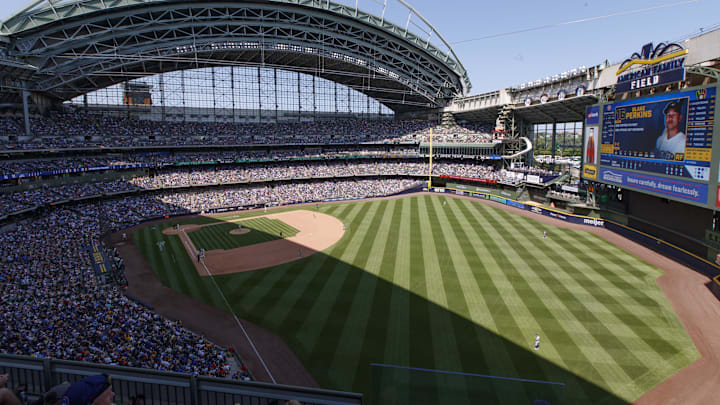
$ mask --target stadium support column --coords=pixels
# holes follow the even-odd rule
[[[232,115],[232,119],[233,123],[235,123],[237,114],[236,110],[235,99],[235,78],[234,76],[235,66],[231,66],[230,69],[230,75],[231,97]]]
[[[552,166],[551,170],[555,172],[555,165],[556,143],[556,129],[557,125],[556,121],[552,121],[552,135],[551,156]]]
[[[165,97],[164,74],[159,74],[158,77],[159,81],[160,95],[161,119],[163,122],[166,120]],[[162,71],[162,60],[160,63],[160,71]]]
[[[213,93],[212,91],[213,105],[213,111],[212,122],[217,122],[216,100],[217,98],[216,84],[215,75],[215,68],[213,65],[211,68],[211,78]]]
[[[262,99],[261,78],[261,69],[258,65],[257,72],[258,96],[258,104],[259,122],[262,122]]]
[[[337,82],[332,82],[334,83],[334,87],[335,111],[337,113],[339,112],[338,101],[337,86]]]
[[[431,126],[430,131],[430,136],[429,157],[429,162],[428,181],[428,190],[432,185],[432,169],[433,147],[433,129]]]
[[[279,122],[279,113],[278,94],[277,89],[278,87],[277,82],[278,84],[277,75],[277,68],[273,68],[274,78],[274,92],[275,112],[275,123]]]
[[[185,88],[184,71],[186,70],[182,69],[184,70],[180,70],[180,78],[181,86],[183,113],[183,122],[187,121],[186,120],[186,102],[185,97],[186,99],[185,92]]]
[[[29,110],[28,99],[30,95],[29,91],[27,89],[29,84],[24,80],[23,85],[22,96],[25,131],[26,137],[31,135],[30,127],[29,114]]]

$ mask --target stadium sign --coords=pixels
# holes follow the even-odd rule
[[[616,93],[621,93],[653,87],[675,82],[683,81],[685,77],[684,61],[688,50],[678,43],[661,43],[654,47],[651,42],[643,46],[640,53],[635,53],[621,64],[616,74],[617,76]]]
[[[618,186],[634,188],[640,191],[657,193],[669,198],[689,201],[702,204],[706,204],[708,195],[708,186],[704,184],[644,174],[635,173],[623,170],[600,168],[599,176],[601,182],[610,183]]]

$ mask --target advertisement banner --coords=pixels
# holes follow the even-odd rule
[[[674,62],[676,66],[679,65],[679,67],[671,70],[664,71],[654,74],[652,70],[648,68],[648,74],[634,76],[630,74],[621,77],[622,80],[619,79],[615,89],[616,93],[621,93],[640,89],[642,88],[658,86],[669,83],[685,81],[685,70],[682,66],[682,62]]]
[[[45,176],[65,174],[97,171],[130,169],[139,168],[151,167],[154,165],[148,164],[127,164],[123,165],[112,165],[106,166],[86,167],[62,169],[20,173],[0,175],[0,180],[7,180],[21,178]]]
[[[582,174],[584,178],[595,180],[597,177],[597,166],[599,162],[600,144],[599,122],[600,110],[600,106],[590,106],[586,109],[584,130],[583,163],[583,169]]]
[[[96,241],[92,241],[90,245],[87,248],[89,253],[90,261],[92,265],[95,275],[99,277],[107,274],[112,268],[108,259],[105,253],[100,244]]]
[[[447,187],[449,188],[453,188],[468,191],[472,191],[482,193],[492,193],[495,191],[494,190],[486,188],[466,185],[453,183],[447,183]]]
[[[496,180],[485,179],[473,178],[462,177],[458,176],[440,175],[439,178],[453,179],[458,180],[470,181],[473,182],[489,184],[497,184]]]
[[[526,209],[526,205],[513,200],[506,200],[506,205],[512,206],[518,208],[525,210]]]
[[[703,204],[707,204],[708,190],[708,185],[676,179],[671,179],[654,176],[635,173],[622,170],[601,168],[600,171],[600,181],[630,188],[642,191],[657,193],[670,198],[683,200]]]
[[[541,184],[541,177],[537,175],[532,175],[528,174],[526,178],[526,182],[528,183],[537,184]]]
[[[662,42],[655,45],[651,42],[643,45],[639,52],[635,52],[627,59],[621,63],[616,73],[617,79],[615,90],[617,94],[678,82],[685,80],[685,74],[684,63],[689,51],[682,43],[668,42]]]

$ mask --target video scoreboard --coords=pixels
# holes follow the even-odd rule
[[[589,179],[636,189],[683,201],[707,206],[711,166],[713,161],[712,146],[715,121],[716,87],[707,86],[671,93],[588,107],[586,115],[583,177]]]
[[[716,90],[714,87],[674,94],[603,105],[601,136],[600,164],[613,167],[708,181],[711,158]],[[668,139],[669,130],[666,122],[670,119],[675,119],[676,132]],[[663,139],[667,139],[665,144],[671,144],[665,148],[662,143]]]

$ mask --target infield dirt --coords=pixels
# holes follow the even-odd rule
[[[192,260],[200,276],[227,274],[261,269],[286,263],[305,258],[330,247],[341,238],[344,233],[343,223],[339,219],[326,214],[304,210],[296,210],[230,221],[199,225],[181,225],[179,229],[167,228],[163,230],[163,234],[179,236],[190,258],[195,259],[197,255],[197,250],[188,234],[204,227],[230,222],[240,222],[261,217],[279,220],[293,227],[299,231],[295,236],[226,250],[218,249],[207,251],[203,260]]]

